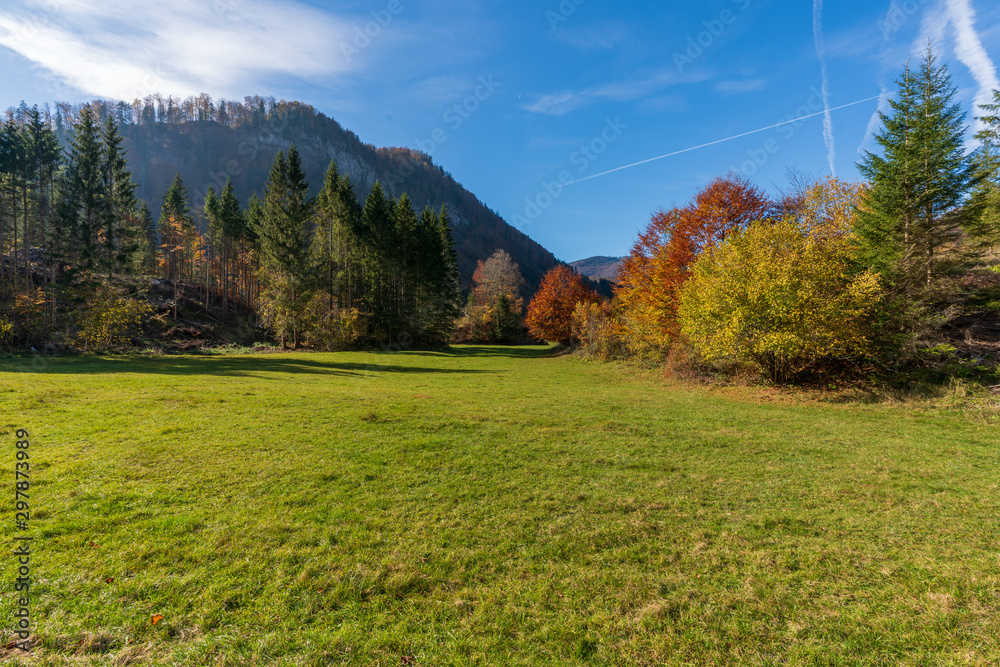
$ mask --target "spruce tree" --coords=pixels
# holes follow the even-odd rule
[[[260,232],[260,243],[262,276],[268,286],[268,318],[273,324],[284,342],[286,335],[291,334],[294,348],[298,348],[302,332],[302,315],[313,288],[313,272],[309,261],[310,235],[314,205],[314,201],[307,196],[308,187],[297,150],[293,144],[287,154],[279,152],[273,163],[266,188]]]
[[[955,90],[946,67],[937,65],[937,58],[929,46],[918,72],[912,72],[908,65],[898,81],[897,99],[890,101],[891,114],[880,114],[884,129],[874,138],[883,149],[882,156],[867,152],[858,169],[871,183],[855,229],[861,244],[860,257],[866,268],[876,269],[897,293],[917,300],[920,288],[930,286],[941,271],[943,247],[956,241],[957,232],[973,213],[969,207],[963,207],[967,196],[979,180],[975,159],[964,150],[965,114],[954,100]]]
[[[145,201],[141,201],[138,210],[138,225],[142,232],[135,255],[134,263],[136,272],[140,275],[153,275],[156,270],[157,226],[149,206]]]
[[[217,268],[218,273],[217,277],[221,288],[223,314],[228,313],[229,302],[236,290],[236,267],[240,248],[246,234],[246,223],[230,177],[224,187],[221,196],[217,196],[214,187],[209,187],[206,193],[205,204],[205,216],[210,237],[213,263]]]
[[[175,177],[164,196],[157,227],[166,266],[166,278],[175,284],[183,278],[183,260],[184,238],[193,228],[193,221],[188,201],[187,191],[179,172]]]
[[[979,206],[978,214],[967,229],[981,251],[1000,245],[1000,90],[994,90],[993,95],[993,102],[979,106],[984,115],[978,118],[984,126],[975,136],[982,143],[978,157],[982,180],[975,192],[974,198]]]
[[[362,213],[360,237],[365,246],[364,263],[365,285],[365,305],[371,317],[374,335],[379,342],[385,343],[394,336],[394,324],[391,320],[389,298],[392,271],[391,260],[395,251],[391,246],[394,242],[394,226],[393,205],[387,197],[380,183],[376,182],[367,199]]]
[[[395,242],[391,245],[394,288],[392,293],[393,307],[393,315],[397,329],[404,330],[412,337],[417,337],[416,329],[419,323],[417,317],[417,289],[419,281],[418,259],[417,254],[418,248],[417,237],[419,221],[408,195],[404,192],[396,203],[394,211],[394,232]]]
[[[105,162],[103,145],[93,110],[87,105],[81,108],[79,119],[73,128],[69,151],[68,166],[62,189],[64,199],[60,206],[62,227],[72,241],[67,250],[67,260],[76,270],[89,271],[95,269],[100,258],[101,250],[98,238],[104,224],[108,217],[108,200],[104,188],[103,169]]]
[[[324,178],[324,185],[316,199],[316,221],[311,252],[313,264],[327,297],[327,307],[329,312],[333,312],[340,302],[339,296],[341,291],[338,276],[341,266],[339,254],[342,235],[343,215],[338,192],[340,188],[340,178],[335,161],[331,161]]]
[[[103,167],[104,191],[108,201],[104,213],[105,217],[102,231],[104,238],[104,260],[109,271],[113,273],[126,264],[128,258],[134,254],[138,248],[142,232],[136,211],[137,203],[136,192],[137,186],[128,167],[125,150],[122,145],[123,140],[114,117],[110,114],[106,119],[102,134],[104,162]]]
[[[341,287],[340,304],[341,308],[363,308],[364,264],[365,249],[360,239],[362,224],[363,210],[354,191],[350,178],[345,175],[340,178],[337,193],[338,207],[341,217],[341,236],[338,253],[338,260],[340,264],[339,279]]]
[[[439,278],[434,287],[438,290],[436,316],[431,328],[437,343],[446,344],[452,336],[456,322],[461,313],[462,305],[462,293],[460,277],[451,229],[451,223],[446,206],[443,205],[437,218],[437,254],[440,263]]]
[[[55,185],[62,159],[62,148],[50,122],[50,118],[40,112],[38,106],[27,111],[26,121],[23,131],[26,162],[28,166],[28,177],[31,182],[33,221],[26,229],[25,260],[27,266],[29,246],[40,246],[44,256],[51,262],[48,274],[51,312],[54,327],[56,313],[56,297],[55,293],[56,271],[54,259],[59,253],[55,249],[66,241],[55,232],[53,223],[56,197]]]

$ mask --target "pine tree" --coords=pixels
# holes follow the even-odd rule
[[[115,118],[110,115],[106,119],[102,134],[104,162],[103,169],[104,193],[108,200],[102,232],[104,239],[104,260],[109,271],[113,273],[120,269],[138,249],[142,232],[137,213],[136,185],[129,170],[123,143]]]
[[[884,128],[875,138],[884,151],[881,156],[867,152],[858,167],[871,185],[863,205],[856,232],[861,242],[861,258],[866,267],[879,272],[897,292],[915,299],[920,285],[929,286],[940,273],[943,247],[956,241],[958,231],[973,213],[969,207],[963,208],[967,196],[978,180],[976,163],[964,150],[965,114],[954,100],[955,90],[946,67],[937,65],[937,58],[930,46],[916,74],[907,66],[898,82],[898,98],[890,102],[892,114],[880,114]]]
[[[975,217],[967,229],[981,251],[1000,244],[1000,90],[994,90],[993,95],[993,102],[979,107],[985,115],[978,117],[984,126],[975,136],[981,143],[978,160],[981,171],[982,179],[973,196],[979,207],[979,215]]]
[[[297,150],[293,144],[286,155],[280,151],[273,162],[267,185],[260,230],[261,274],[268,287],[268,317],[284,342],[287,334],[291,334],[294,348],[298,349],[302,333],[302,314],[314,287],[309,250],[311,241],[310,230],[315,201],[307,197],[308,187]]]
[[[165,194],[157,226],[159,233],[167,279],[175,285],[180,280],[184,278],[184,238],[193,228],[193,222],[189,206],[187,190],[178,172]]]
[[[105,162],[104,149],[93,109],[87,105],[81,108],[79,119],[74,126],[69,151],[68,166],[62,189],[64,197],[61,207],[61,226],[72,241],[67,248],[67,260],[75,269],[69,273],[70,279],[77,270],[92,271],[97,267],[101,252],[99,237],[103,226],[108,217],[108,200],[104,190],[103,167]]]

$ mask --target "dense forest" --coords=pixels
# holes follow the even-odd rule
[[[187,185],[197,224],[203,225],[202,204],[209,187],[219,192],[231,178],[236,196],[243,202],[262,190],[277,152],[295,143],[313,195],[317,194],[331,159],[335,161],[341,174],[350,177],[358,197],[363,201],[377,181],[388,195],[397,199],[406,193],[416,209],[449,207],[462,284],[468,290],[477,261],[491,255],[497,248],[507,251],[524,271],[526,297],[537,287],[543,274],[558,263],[552,254],[506,222],[450,176],[426,154],[406,148],[375,148],[309,105],[256,96],[240,101],[214,100],[206,95],[182,99],[154,95],[129,103],[97,100],[87,105],[56,104],[50,112],[41,112],[61,142],[67,144],[84,105],[92,110],[99,126],[111,119],[118,125],[124,151],[137,184],[136,196],[155,211],[162,196],[178,173]],[[8,113],[8,118],[23,118],[30,109],[23,107]]]
[[[377,182],[360,202],[351,181],[331,160],[317,195],[313,196],[296,146],[277,151],[261,192],[241,203],[230,178],[219,191],[208,185],[200,209],[193,209],[184,180],[177,173],[163,195],[157,218],[137,194],[138,186],[128,165],[119,115],[100,114],[95,104],[76,109],[60,108],[54,117],[33,106],[9,113],[0,131],[0,344],[11,349],[46,345],[103,350],[136,342],[144,326],[157,318],[169,337],[186,327],[186,333],[201,337],[196,321],[266,329],[284,343],[330,349],[356,344],[407,345],[448,343],[461,311],[462,293],[448,208],[416,210],[406,193],[394,199]]]

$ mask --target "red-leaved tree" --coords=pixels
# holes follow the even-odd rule
[[[596,303],[601,299],[583,278],[566,265],[560,265],[550,270],[543,278],[538,291],[529,304],[526,323],[532,335],[543,340],[556,341],[568,345],[573,342],[573,314],[578,303]]]
[[[690,270],[700,253],[708,247],[721,242],[734,230],[745,229],[753,222],[778,215],[776,204],[761,190],[744,177],[732,173],[724,178],[718,178],[699,192],[689,206],[655,213],[645,232],[641,233],[630,254],[620,265],[615,296],[624,316],[631,344],[666,349],[679,333],[677,314],[680,289],[690,276]]]

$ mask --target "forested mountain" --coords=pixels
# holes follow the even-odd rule
[[[245,203],[253,193],[261,194],[275,155],[295,143],[313,195],[318,191],[331,160],[335,160],[341,174],[349,177],[360,200],[364,201],[376,181],[395,199],[407,193],[415,209],[448,207],[462,282],[467,289],[478,260],[487,258],[497,249],[505,249],[522,269],[528,295],[537,287],[542,276],[558,263],[550,252],[507,223],[423,153],[404,148],[380,148],[364,143],[353,133],[307,104],[276,101],[272,98],[250,97],[241,102],[214,101],[206,96],[182,100],[152,96],[133,104],[98,102],[91,104],[100,123],[109,115],[118,121],[130,169],[138,186],[137,194],[154,212],[160,208],[164,194],[178,172],[189,190],[192,211],[201,211],[208,186],[220,191],[231,177],[237,198]],[[65,145],[69,128],[80,110],[62,103],[54,110],[57,132]]]
[[[586,259],[577,261],[570,264],[577,272],[596,281],[602,280],[607,280],[613,282],[617,280],[617,276],[618,270],[624,258],[619,257],[596,256]]]

